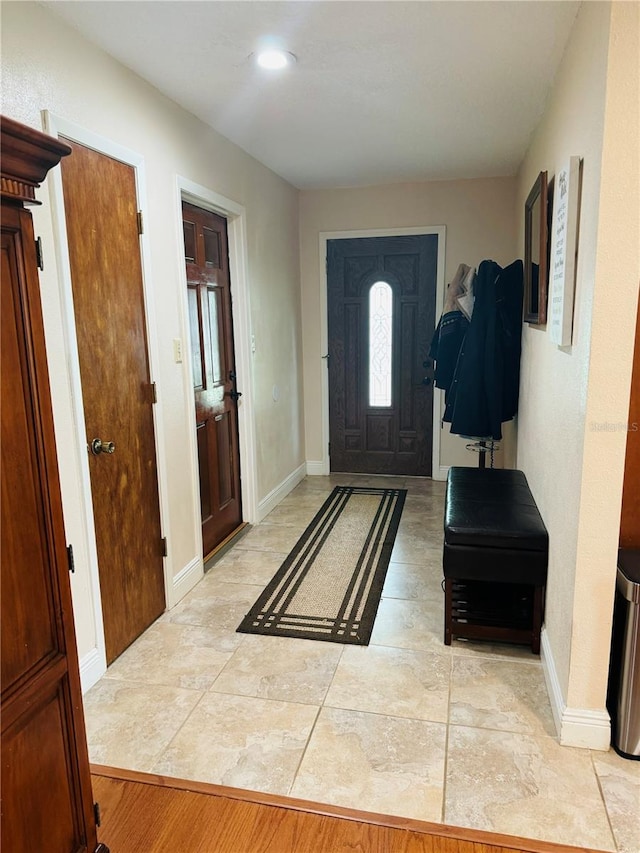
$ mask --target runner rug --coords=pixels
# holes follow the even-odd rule
[[[405,499],[407,490],[337,486],[332,492],[238,628],[238,632],[321,640],[349,644],[368,645]]]

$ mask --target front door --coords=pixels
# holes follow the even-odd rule
[[[165,610],[163,561],[153,416],[154,389],[150,383],[139,235],[137,193],[133,167],[66,139],[73,152],[62,164],[62,179],[90,474],[105,638],[107,663],[111,662]]]
[[[203,547],[205,559],[242,524],[237,404],[239,396],[236,381],[226,219],[211,212],[183,202],[183,221],[190,331],[190,347],[195,401]]]
[[[437,235],[328,240],[327,259],[329,370],[330,471],[430,476],[432,469],[432,448],[433,370],[427,355],[434,329],[438,242]]]

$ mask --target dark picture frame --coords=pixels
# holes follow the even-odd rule
[[[548,271],[548,194],[547,171],[541,171],[532,187],[525,203],[524,301],[524,322],[539,325],[545,324],[547,319]]]

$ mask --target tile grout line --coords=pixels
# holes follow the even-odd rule
[[[287,795],[291,797],[291,792],[297,779],[300,768],[305,757],[312,737],[316,727],[320,713],[323,707],[323,704],[316,706],[317,709],[315,717],[305,744],[293,774],[291,782],[287,790]]]
[[[194,690],[191,688],[176,688],[182,690],[190,690],[195,693],[200,693],[199,697],[176,731],[171,736],[165,745],[156,752],[151,759],[149,766],[153,768],[161,756],[165,753],[194,712],[208,691]],[[163,685],[149,684],[145,682],[117,680],[118,679],[107,679],[106,673],[102,678],[121,684],[119,685],[134,687],[166,687],[169,685]],[[125,769],[136,771],[154,773],[154,769],[146,770],[142,770],[138,767],[127,766]],[[174,684],[169,687],[176,689]],[[133,763],[128,761],[127,765]]]
[[[454,657],[452,653],[450,661],[449,682],[447,709],[447,713],[445,733],[444,763],[443,774],[442,800],[441,817],[441,823],[445,824],[446,808],[447,782],[447,777],[449,758],[450,719],[451,709],[451,701]]]
[[[611,834],[615,850],[620,852],[621,848],[618,842],[617,838],[609,812],[606,797],[603,790],[600,777],[595,766],[593,751],[589,749],[590,757],[590,762],[595,776],[596,782],[603,804],[607,821]]]
[[[468,726],[452,723],[453,689],[453,680],[456,660],[463,661],[474,659],[480,662],[494,662],[540,666],[540,659],[511,657],[507,659],[497,654],[468,652],[464,649],[445,651],[441,648],[436,649],[418,648],[405,648],[401,646],[371,643],[371,646],[442,657],[449,655],[449,678],[445,720],[441,816],[441,823],[444,823],[447,812],[448,773],[449,763],[454,769],[455,761],[449,759],[454,724],[457,728],[466,727],[478,731],[493,732],[497,734],[513,734],[557,740],[554,736],[540,735],[528,729],[524,732],[512,731],[511,727],[505,729],[481,726]],[[341,710],[377,716],[390,717],[400,720],[412,720],[422,722],[437,722],[430,720],[417,720],[415,716],[397,716],[393,714],[344,708],[327,704],[327,698],[335,681],[336,674],[345,654],[346,645],[340,644],[341,649],[327,687],[319,702],[294,702],[299,705],[306,705],[311,719],[310,708],[315,708],[313,720],[288,786],[288,795],[290,795],[299,778],[301,767],[309,751],[310,743],[318,726],[320,713],[325,708],[330,709],[335,707]],[[208,689],[192,691],[201,695],[173,735],[169,739],[166,745],[155,754],[152,760],[154,766],[171,747],[187,725],[206,695],[211,693],[215,696],[228,695],[250,700],[283,702],[288,699],[278,699],[234,693],[221,694],[213,689],[223,673],[229,671],[229,662],[235,658],[237,652],[246,645],[247,637],[243,636],[239,646],[234,649]],[[607,823],[614,850],[620,851],[622,847],[616,838],[611,817],[608,810],[601,779],[595,767],[595,759],[592,751],[590,757],[592,770],[595,774],[599,792],[604,806]],[[231,550],[241,555],[245,553],[271,555],[282,551],[275,552],[262,548],[241,548],[239,544]],[[426,569],[423,564],[398,559],[391,562]],[[121,679],[110,678],[106,672],[104,679],[124,683]],[[234,580],[226,583],[245,585],[242,581]],[[276,528],[284,525],[273,522],[269,526]],[[191,623],[173,623],[187,627],[191,627]],[[318,502],[324,498],[324,493],[318,493]],[[411,599],[392,599],[399,601],[414,601]],[[204,627],[198,623],[193,623],[193,627]],[[211,581],[217,584],[218,580],[212,577]],[[440,546],[429,549],[435,552]],[[142,686],[152,686],[142,681]],[[174,687],[177,685],[158,685],[161,686]],[[435,499],[442,498],[439,493]],[[433,567],[427,566],[431,573]],[[301,531],[305,524],[301,522]]]
[[[155,767],[156,764],[167,751],[178,736],[206,695],[208,691],[203,691],[202,694],[182,723],[167,743],[164,748],[159,751],[154,757],[152,767]],[[155,772],[153,769],[149,772]]]
[[[293,775],[291,783],[288,789],[288,794],[290,795],[298,776],[299,771],[307,751],[318,721],[321,710],[325,707],[325,701],[335,677],[336,672],[344,654],[346,646],[342,645],[340,656],[339,656],[331,679],[323,697],[319,705],[314,722],[311,728],[303,750]]]
[[[233,651],[230,656],[216,676],[213,681],[209,688],[207,689],[207,693],[211,692],[216,693],[213,688],[220,677],[224,672],[235,656],[238,651],[242,648],[245,643],[246,637],[248,635],[243,635],[239,644]]]

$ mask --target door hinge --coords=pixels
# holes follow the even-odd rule
[[[144,233],[143,220],[143,215],[141,210],[140,210],[138,211],[137,212],[137,220],[138,234],[141,235]]]
[[[73,550],[73,546],[68,544],[67,548],[68,564],[68,568],[71,573],[75,573],[75,564]]]
[[[157,404],[157,390],[155,381],[150,383],[151,395],[151,403],[153,404]]]
[[[38,236],[35,242],[35,246],[37,265],[38,269],[44,272],[44,263],[42,243],[41,237]]]
[[[97,828],[101,826],[101,819],[100,806],[98,802],[95,802],[93,805],[95,824]]]
[[[161,540],[162,557],[168,557],[168,552],[167,539],[168,538],[164,537]]]

